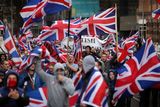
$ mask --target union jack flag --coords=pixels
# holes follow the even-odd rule
[[[33,15],[35,8],[36,10],[37,4],[42,0],[28,0],[26,5],[21,9],[20,14],[24,21],[26,21],[31,15],[32,17],[32,13]]]
[[[20,64],[20,69],[24,69],[22,68],[30,66],[33,62],[33,60],[35,56],[39,57],[41,54],[42,59],[40,60],[43,62],[47,60],[50,62],[56,63],[57,61],[52,57],[51,56],[49,52],[45,46],[43,45],[41,46],[37,46],[30,52],[29,56],[28,56],[23,60],[21,66]]]
[[[82,22],[82,27],[80,33],[82,35],[88,35],[93,36],[98,35],[102,35],[107,33],[108,34],[112,33],[116,33],[116,11],[115,13],[116,9],[114,8],[110,8],[105,11],[99,14],[97,14],[91,17],[90,18],[83,21]]]
[[[70,0],[60,0],[62,1],[56,0],[42,0],[40,3],[39,1],[37,5],[34,10],[34,11],[29,18],[25,21],[23,25],[22,30],[23,34],[29,27],[31,27],[34,22],[38,22],[42,20],[42,18],[46,15],[55,13],[60,11],[65,10],[70,8],[72,3],[71,2]]]
[[[41,42],[44,41],[54,41],[58,39],[56,33],[56,31],[42,31],[42,33],[35,39]]]
[[[116,42],[114,34],[110,34],[103,40],[98,39],[98,40],[102,45],[106,47],[107,46],[111,44],[115,44]]]
[[[117,101],[121,96],[124,92],[128,93],[131,95],[133,95],[148,88],[153,86],[155,84],[159,82],[160,82],[160,65],[159,60],[156,54],[152,41],[150,37],[146,42],[134,56],[130,59],[121,67],[117,69],[118,75],[117,74],[117,79],[115,87],[114,100]]]
[[[160,19],[160,8],[155,10],[152,12],[152,17],[157,20]]]
[[[73,95],[71,96],[69,96],[69,103],[70,107],[74,107],[76,105],[78,98],[80,95],[83,83],[83,80],[81,72],[77,72],[79,73],[76,73],[74,77],[72,79],[75,87],[75,91]]]
[[[62,51],[60,50],[54,45],[55,46],[53,46],[55,51],[59,57],[62,61],[63,62],[65,62],[66,64],[67,60],[67,53],[60,52]]]
[[[53,42],[49,41],[46,41],[44,44],[50,53],[50,54],[53,58],[57,59],[58,62],[66,62],[67,60],[67,52],[59,47],[60,46],[56,46]]]
[[[58,40],[62,41],[64,38],[68,36],[68,21],[66,20],[57,20],[59,21],[55,21],[55,23],[50,27],[43,27],[42,32],[38,37],[41,41],[51,41]],[[70,27],[70,35],[77,35],[78,31],[78,28],[82,27],[80,25],[80,19],[73,19],[75,20],[71,20]]]
[[[121,43],[119,44],[118,48],[118,52],[117,56],[118,60],[120,63],[124,62],[124,60],[125,60],[127,56],[131,56],[133,53],[133,47],[135,47],[136,42],[139,36],[139,32],[136,32],[135,34],[130,37],[126,39]]]
[[[26,32],[18,38],[18,42],[20,49],[21,51],[21,49],[29,51],[28,50],[30,51],[32,49],[30,45],[30,41],[29,41],[33,36],[32,32],[30,31],[32,30],[27,30],[27,32]]]
[[[8,28],[7,26],[5,29],[5,34],[3,36],[4,45],[12,57],[12,59],[16,66],[19,66],[21,64],[22,60],[17,50],[13,39],[11,34],[10,33],[9,29]]]
[[[81,37],[77,39],[74,39],[74,54],[76,62],[80,61],[81,58],[82,60],[82,48]]]
[[[106,83],[103,78],[102,74],[100,73],[101,72],[96,69],[98,68],[94,68],[94,70],[91,75],[89,82],[86,89],[83,94],[81,99],[81,103],[89,105],[96,107],[106,107],[108,106],[107,101],[108,91],[108,87]]]
[[[5,28],[5,27],[2,21],[0,19],[0,30],[4,30]]]
[[[28,106],[26,107],[47,107],[48,96],[47,93],[47,88],[46,87],[42,87],[37,90],[35,90],[26,94],[29,96],[30,100],[30,102]]]
[[[34,22],[38,22],[42,20],[43,16],[45,16],[44,8],[47,3],[47,1],[48,0],[39,2],[34,10],[34,11],[30,17],[25,21],[22,27],[21,33],[22,31],[22,33],[26,32],[26,30],[32,26]]]

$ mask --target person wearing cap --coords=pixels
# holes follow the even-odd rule
[[[47,107],[69,107],[69,103],[68,99],[69,95],[73,95],[74,93],[75,88],[73,82],[70,78],[68,78],[63,74],[65,74],[64,70],[65,71],[63,64],[59,63],[56,63],[54,67],[54,75],[51,75],[43,71],[43,69],[41,67],[41,62],[39,58],[35,58],[36,64],[36,71],[38,74],[46,84],[48,91],[48,102]]]
[[[0,106],[3,107],[23,107],[28,105],[29,103],[29,97],[25,96],[23,91],[21,90],[23,89],[18,88],[18,80],[19,80],[17,72],[13,70],[9,70],[5,76],[4,83],[4,87],[0,88]]]

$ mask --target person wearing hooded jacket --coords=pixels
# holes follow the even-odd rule
[[[73,82],[70,78],[66,78],[68,77],[64,76],[64,72],[65,70],[63,64],[59,63],[56,63],[54,67],[54,75],[51,75],[43,71],[43,69],[41,67],[41,62],[39,58],[35,58],[36,64],[36,71],[38,74],[46,84],[48,91],[48,102],[47,107],[69,107],[69,103],[68,99],[69,95],[73,95],[74,93],[75,88]]]
[[[22,90],[23,89],[18,88],[18,80],[19,80],[17,72],[13,70],[9,70],[7,74],[5,75],[4,84],[4,88],[3,86],[0,90],[0,106],[3,107],[23,107],[28,105],[29,103],[29,97],[25,96]]]
[[[83,62],[83,66],[82,64],[83,68],[83,78],[82,76],[83,80],[83,83],[82,90],[77,102],[76,107],[93,107],[91,105],[83,104],[82,105],[81,101],[83,94],[85,91],[90,80],[90,78],[94,69],[95,65],[95,59],[92,55],[88,55],[84,57]]]

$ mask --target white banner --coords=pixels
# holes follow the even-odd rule
[[[91,46],[92,47],[101,49],[102,47],[101,43],[99,42],[98,38],[94,37],[84,36],[83,35],[81,39],[82,43],[82,50],[84,50],[86,46]],[[64,49],[66,49],[67,43],[67,41],[70,49],[74,49],[74,40],[73,39],[69,39],[69,43],[68,40],[68,38],[65,38],[61,43],[61,47]]]

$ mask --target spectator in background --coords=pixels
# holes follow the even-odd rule
[[[50,63],[47,70],[45,71],[49,74],[54,75],[54,65]]]
[[[23,107],[28,105],[29,103],[29,98],[24,95],[23,91],[19,88],[18,87],[18,82],[19,78],[17,73],[15,71],[9,70],[7,74],[5,75],[5,79],[4,83],[5,81],[4,88],[3,86],[0,90],[0,106],[3,107]]]
[[[104,68],[105,68],[103,61],[99,60],[101,59],[96,59],[95,65],[99,70],[102,74],[104,78],[104,79],[106,82],[107,84],[108,78],[108,74],[106,73]]]
[[[5,75],[4,71],[0,71],[0,88],[4,86],[4,82],[3,84],[4,78],[4,73]]]
[[[3,67],[0,69],[4,71],[4,73],[7,73],[10,68],[11,70],[11,66],[8,60],[5,60],[3,61],[1,66]]]
[[[32,64],[28,67],[26,71],[25,71],[21,74],[20,75],[19,87],[20,87],[24,89],[26,93],[37,89],[40,87],[44,86],[45,85],[43,81],[40,79],[39,75],[37,75],[37,73],[35,71],[35,63]]]
[[[68,57],[68,59],[66,63],[66,67],[69,74],[68,78],[69,77],[72,78],[78,70],[78,65],[74,63],[75,60],[73,55],[70,54]]]
[[[68,79],[65,75],[64,77],[65,70],[63,64],[59,63],[56,63],[54,67],[54,76],[47,73],[43,71],[43,69],[41,67],[41,62],[39,58],[35,59],[36,63],[37,61],[36,67],[36,71],[40,77],[41,77],[44,82],[45,80],[48,90],[48,102],[47,107],[69,107],[69,103],[68,101],[69,95],[73,95],[74,93],[75,88],[73,82],[69,77]]]
[[[5,60],[7,60],[7,58],[6,54],[0,54],[0,63],[1,63]]]
[[[109,106],[109,107],[113,107],[113,102],[114,104],[113,99],[113,95],[115,91],[116,75],[116,72],[114,70],[110,70],[108,74],[108,81],[109,91],[108,100],[109,104],[108,102]]]
[[[101,59],[100,57],[101,60],[104,64],[104,71],[107,72],[110,68],[110,61],[111,59],[109,51],[105,51],[107,52],[103,52],[101,55]]]
[[[92,48],[90,46],[86,46],[85,49],[85,51],[83,51],[83,55],[82,56],[84,57],[88,55],[92,55],[91,50]]]

